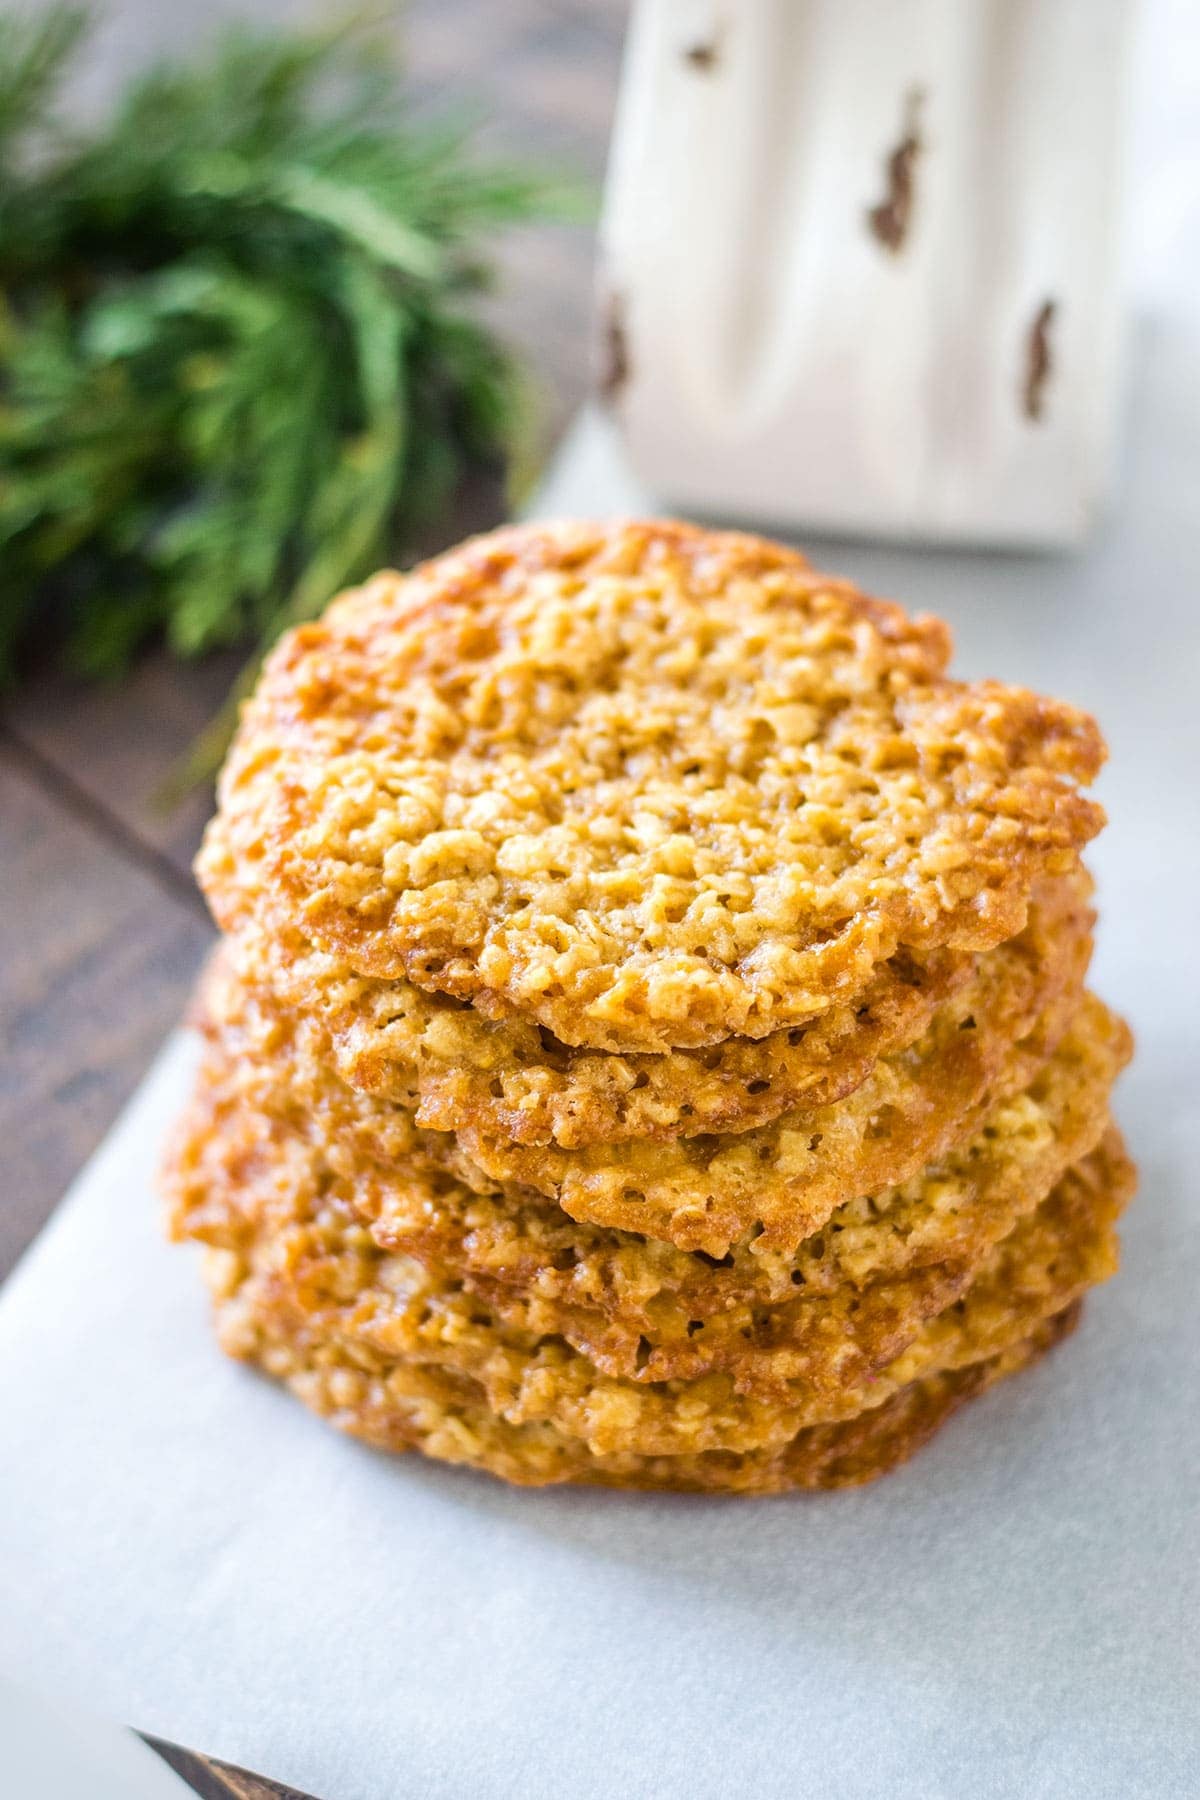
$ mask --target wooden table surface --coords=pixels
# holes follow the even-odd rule
[[[93,688],[48,672],[29,680],[0,710],[0,1142],[3,1146],[4,1203],[0,1210],[0,1280],[34,1236],[130,1094],[180,1010],[214,934],[189,869],[212,798],[201,792],[165,816],[154,800],[161,780],[221,699],[239,659],[226,657],[184,667],[153,653],[120,686]],[[600,184],[610,124],[626,5],[619,0],[409,0],[406,30],[410,82],[420,105],[470,103],[483,121],[483,143]],[[546,392],[546,444],[565,424],[588,388],[593,244],[588,227],[524,228],[502,244],[503,287],[492,306],[500,329],[523,348]],[[199,1793],[256,1800],[287,1793],[276,1785],[171,1752]],[[197,18],[182,1],[125,0],[111,56],[149,18],[160,42],[169,41],[167,14]],[[498,499],[479,492],[466,496],[445,533],[447,541],[497,520]],[[286,0],[222,9],[287,14]]]

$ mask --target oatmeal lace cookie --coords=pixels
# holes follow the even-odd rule
[[[484,1175],[508,1190],[531,1188],[552,1199],[574,1218],[626,1230],[720,1257],[751,1227],[759,1227],[763,1250],[789,1251],[850,1197],[903,1181],[970,1132],[980,1113],[997,1098],[1020,1092],[1057,1046],[1077,1012],[1091,947],[1088,935],[1063,931],[1056,961],[1033,970],[1005,945],[982,960],[976,979],[939,1010],[926,1033],[905,1051],[878,1061],[857,1089],[831,1105],[791,1110],[765,1126],[738,1134],[627,1142],[567,1151],[552,1147],[515,1146],[470,1127],[431,1140],[436,1155],[448,1144],[456,1168],[464,1153]]]
[[[1108,1091],[1130,1048],[1126,1029],[1095,1002],[1027,1092],[992,1110],[975,1137],[902,1187],[849,1202],[790,1259],[762,1254],[759,1239],[741,1245],[721,1263],[566,1220],[538,1200],[472,1193],[452,1178],[415,1174],[347,1149],[310,1101],[295,1105],[289,1086],[236,1042],[216,1038],[203,1064],[195,1098],[175,1137],[164,1175],[175,1233],[240,1252],[272,1221],[282,1231],[326,1203],[361,1221],[373,1246],[417,1257],[436,1275],[481,1298],[498,1318],[583,1350],[603,1372],[641,1383],[727,1371],[737,1392],[765,1394],[802,1377],[811,1387],[833,1392],[899,1353],[927,1318],[962,1296],[993,1249],[1098,1142],[1106,1126]],[[1110,1143],[1102,1166],[1115,1170],[1121,1152]]]
[[[465,1128],[508,1143],[565,1148],[753,1129],[790,1110],[833,1104],[859,1086],[880,1058],[904,1049],[923,1033],[938,1008],[978,977],[979,953],[938,950],[921,955],[901,950],[877,969],[861,994],[810,1022],[760,1039],[733,1038],[699,1049],[620,1055],[563,1045],[529,1019],[486,1019],[473,1006],[399,982],[362,977],[285,927],[269,933],[243,908],[227,952],[244,983],[325,1024],[336,1069],[349,1086],[412,1107],[419,1125],[449,1132]],[[1092,924],[1090,876],[1079,866],[1068,875],[1042,884],[1032,899],[1027,924],[1013,945],[1031,971],[1061,961],[1063,941],[1076,942]]]
[[[230,915],[229,870],[267,930],[293,929],[359,973],[468,999],[482,1012],[532,1018],[562,1043],[620,1052],[660,1051],[775,1033],[850,1001],[898,950],[988,949],[1019,932],[1035,884],[1070,869],[1103,815],[1078,789],[1096,774],[1104,749],[1094,722],[1070,706],[997,683],[948,680],[948,631],[813,571],[800,555],[752,537],[653,523],[511,527],[401,576],[383,575],[282,640],[247,705],[198,872],[220,923]]]
[[[332,1159],[344,1166],[363,1159],[402,1175],[442,1169],[475,1190],[540,1191],[573,1217],[721,1256],[757,1225],[760,1253],[789,1252],[847,1199],[899,1183],[972,1131],[986,1106],[1025,1087],[1058,1044],[1077,1012],[1090,943],[1080,921],[1060,930],[1053,961],[1017,941],[983,957],[976,978],[938,1012],[928,1033],[905,1052],[879,1061],[857,1089],[834,1105],[784,1115],[770,1126],[729,1137],[643,1140],[570,1152],[507,1145],[468,1130],[453,1135],[419,1127],[411,1109],[349,1090],[333,1070],[327,1033],[317,1019],[279,1007],[270,994],[244,986],[228,954],[219,954],[206,980],[200,1012],[203,1029],[224,1039],[237,1061],[237,1076],[259,1107],[290,1110],[319,1131]]]
[[[1079,1301],[1039,1328],[1026,1343],[984,1363],[928,1377],[848,1422],[809,1428],[783,1447],[748,1453],[702,1452],[692,1456],[643,1457],[628,1452],[599,1457],[545,1421],[513,1427],[491,1412],[476,1382],[427,1365],[368,1366],[342,1348],[279,1317],[242,1262],[216,1253],[208,1271],[221,1344],[230,1355],[255,1364],[341,1430],[389,1453],[416,1450],[437,1460],[482,1470],[515,1485],[538,1486],[565,1482],[632,1489],[753,1495],[860,1485],[890,1471],[918,1451],[967,1401],[1039,1358],[1076,1327]]]
[[[766,1397],[738,1392],[726,1373],[641,1385],[604,1376],[587,1358],[555,1339],[500,1323],[478,1296],[464,1294],[460,1282],[432,1275],[410,1259],[382,1254],[354,1217],[331,1202],[282,1228],[274,1220],[258,1232],[244,1255],[278,1315],[370,1362],[428,1364],[470,1377],[484,1391],[489,1409],[510,1425],[547,1421],[565,1435],[582,1438],[594,1454],[689,1454],[709,1450],[754,1450],[789,1441],[801,1428],[853,1417],[927,1374],[971,1364],[1012,1347],[1117,1267],[1113,1224],[1129,1189],[1116,1175],[1124,1158],[1097,1152],[1083,1181],[1068,1174],[1040,1209],[1021,1223],[987,1260],[964,1297],[927,1322],[887,1367],[847,1376],[835,1389],[818,1389],[802,1376]]]

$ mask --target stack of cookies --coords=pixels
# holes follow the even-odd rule
[[[656,523],[514,527],[404,575],[382,575],[280,642],[245,710],[198,873],[225,937],[197,1002],[204,1058],[165,1170],[174,1233],[206,1243],[221,1343],[287,1383],[309,1406],[374,1444],[479,1466],[511,1480],[758,1492],[859,1483],[901,1462],[966,1400],[1040,1356],[1075,1324],[1083,1293],[1116,1267],[1115,1225],[1133,1174],[1108,1113],[1110,1088],[1131,1049],[1126,1028],[1085,988],[1094,913],[1080,854],[1103,815],[1081,792],[1100,766],[1104,745],[1085,714],[1017,688],[948,679],[948,630],[815,572],[794,551],[743,535]]]

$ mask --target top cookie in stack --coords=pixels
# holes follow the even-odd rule
[[[651,1271],[669,1244],[685,1258],[667,1286],[699,1294],[716,1258],[753,1268],[756,1296],[772,1258],[801,1263],[838,1210],[933,1175],[1062,1060],[1091,1061],[1091,1154],[1103,1129],[1104,1096],[1126,1050],[1121,1028],[1081,991],[1090,948],[1090,888],[1078,857],[1103,815],[1081,792],[1104,756],[1096,725],[1072,707],[1003,685],[950,680],[948,630],[813,571],[798,554],[756,538],[656,523],[517,527],[479,540],[404,577],[383,575],[280,643],[245,711],[198,872],[229,943],[207,999],[209,1133],[270,1117],[348,1176],[347,1215],[374,1229],[372,1256],[395,1254],[396,1218],[425,1219],[400,1248],[452,1281],[481,1289],[460,1224],[428,1232],[432,1189],[447,1215],[484,1201],[510,1220],[582,1224],[571,1268],[607,1252]],[[524,1256],[487,1269],[500,1339],[513,1312],[551,1291]],[[252,1201],[226,1173],[218,1183],[239,1227],[193,1229],[242,1257]],[[690,1466],[651,1472],[631,1440],[629,1471],[562,1461],[566,1475],[689,1482]],[[195,1142],[176,1222],[191,1231],[204,1208]],[[327,1353],[332,1325],[288,1337],[301,1364]],[[732,1290],[695,1302],[697,1326],[739,1304]],[[238,1123],[230,1070],[259,1071]],[[621,1305],[610,1282],[607,1307],[619,1335]],[[431,1366],[407,1345],[398,1367]]]

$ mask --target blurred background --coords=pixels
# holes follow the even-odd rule
[[[0,1215],[0,1275],[9,1269],[126,1098],[161,1037],[177,1018],[212,934],[189,867],[212,799],[207,782],[164,806],[162,784],[219,709],[247,656],[245,642],[186,662],[152,640],[118,678],[83,679],[35,632],[0,700],[0,1121],[7,1201]],[[517,353],[535,388],[534,450],[544,454],[588,390],[594,218],[616,90],[625,7],[613,0],[414,0],[382,17],[403,61],[404,117],[416,123],[466,117],[476,122],[478,159],[518,164],[572,190],[555,216],[481,233],[477,246],[496,276],[477,313]],[[68,84],[72,123],[103,119],[136,72],[159,57],[201,54],[221,21],[306,26],[331,14],[285,0],[196,5],[190,0],[111,0],[72,63]],[[507,500],[496,468],[471,466],[409,548],[432,549],[502,518]],[[16,15],[34,19],[50,9],[26,5]]]
[[[381,560],[406,560],[497,522],[520,497],[595,383],[619,384],[622,344],[594,299],[596,222],[616,99],[627,8],[620,0],[419,0],[370,12],[368,70],[342,40],[297,51],[294,36],[330,16],[290,0],[109,0],[87,32],[58,7],[0,3],[0,656],[0,1126],[7,1197],[0,1219],[0,1276],[11,1266],[110,1122],[179,1012],[213,933],[190,875],[231,692],[266,636]],[[1200,32],[1194,0],[1149,0],[1135,12],[1127,78],[1132,104],[1123,234],[1134,351],[1186,270],[1200,273]],[[228,25],[268,34],[214,64],[213,40]],[[179,73],[129,101],[141,73],[166,56]],[[699,70],[721,10],[709,7],[693,45]],[[294,302],[297,334],[317,320],[311,355],[301,355],[287,323]],[[473,125],[468,148],[446,139],[445,120]],[[330,380],[310,393],[301,375],[316,365]]]

